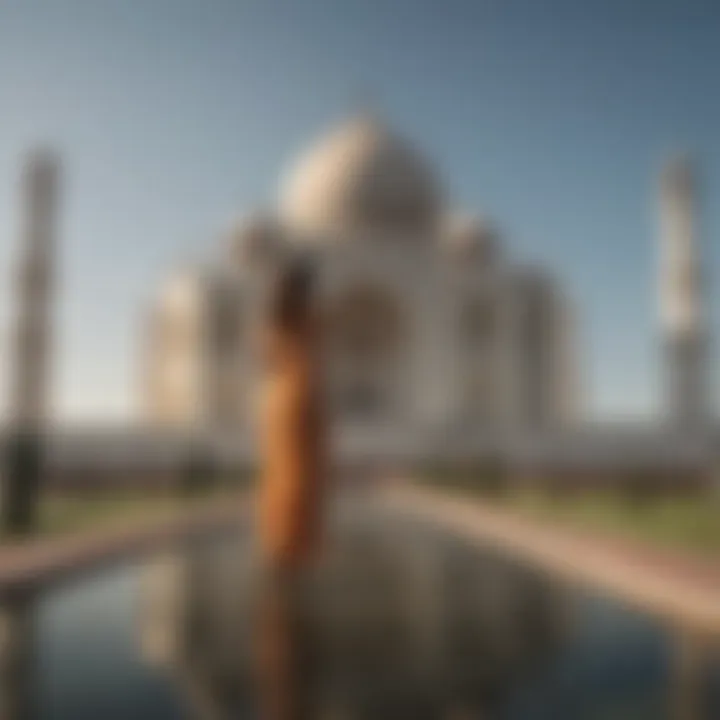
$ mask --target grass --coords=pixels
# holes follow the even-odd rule
[[[585,491],[581,493],[556,495],[538,490],[519,489],[497,492],[496,485],[480,482],[474,484],[471,477],[466,476],[453,480],[446,476],[435,482],[425,479],[429,485],[465,495],[469,495],[542,522],[563,525],[570,528],[614,534],[643,541],[657,546],[688,551],[702,555],[720,555],[720,501],[709,493],[678,497],[658,496],[645,496],[641,502],[619,491]]]
[[[40,534],[75,532],[110,524],[117,526],[143,518],[168,514],[180,508],[185,503],[170,497],[149,497],[136,495],[112,497],[52,496],[42,500],[39,515],[39,530]]]
[[[711,499],[702,497],[654,498],[639,506],[617,493],[590,493],[568,498],[552,498],[537,492],[517,492],[505,496],[500,502],[512,509],[547,522],[560,522],[571,527],[612,533],[647,541],[670,548],[677,548],[707,554],[720,553],[720,505]]]
[[[39,535],[74,533],[99,527],[118,527],[148,518],[163,518],[188,507],[199,507],[216,502],[223,497],[228,497],[229,501],[242,492],[243,487],[231,487],[226,485],[206,489],[189,496],[174,496],[170,494],[149,494],[140,492],[90,495],[81,494],[63,495],[47,495],[40,500],[38,531]]]

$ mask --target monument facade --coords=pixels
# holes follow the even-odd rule
[[[510,244],[495,224],[483,216],[453,209],[434,168],[412,145],[378,119],[364,115],[339,125],[302,153],[281,183],[277,205],[270,211],[250,213],[227,234],[219,257],[173,274],[158,290],[150,314],[144,350],[146,417],[158,425],[239,438],[251,433],[259,366],[256,338],[265,290],[274,270],[291,254],[311,255],[318,269],[326,364],[327,398],[339,443],[350,451],[413,453],[461,438],[477,445],[499,436],[574,424],[580,410],[572,304],[563,287],[545,269],[527,266],[512,255]]]

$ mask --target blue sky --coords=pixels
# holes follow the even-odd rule
[[[703,182],[702,237],[708,274],[720,278],[720,253],[712,239],[720,228],[720,6],[717,2],[648,0],[229,0],[0,0],[0,257],[3,333],[7,324],[7,280],[17,224],[17,177],[23,151],[37,143],[51,143],[61,151],[66,169],[57,360],[57,412],[64,417],[116,416],[130,413],[142,306],[165,269],[184,258],[210,256],[216,229],[247,208],[272,203],[278,174],[309,139],[367,102],[411,138],[438,164],[455,203],[493,216],[506,233],[509,251],[519,258],[545,263],[565,280],[579,307],[586,381],[593,410],[602,414],[652,411],[659,393],[655,283],[655,177],[669,153],[689,149],[700,162]],[[718,329],[718,292],[710,293],[712,329]]]

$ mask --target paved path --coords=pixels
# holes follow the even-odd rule
[[[75,572],[201,533],[229,528],[239,524],[247,509],[247,499],[226,497],[211,503],[159,513],[128,522],[66,535],[48,536],[20,543],[0,546],[0,589],[22,588],[50,581]]]
[[[470,540],[496,547],[505,554],[530,563],[556,577],[602,592],[689,629],[720,638],[720,562],[704,562],[681,553],[659,550],[629,540],[553,527],[480,502],[401,484],[383,491],[387,503],[401,511],[440,525]],[[100,528],[75,535],[47,537],[17,545],[0,546],[0,589],[23,587],[48,581],[193,535],[237,526],[247,516],[248,500],[224,498],[210,504],[137,520],[122,526]]]
[[[682,553],[662,550],[629,540],[551,526],[473,499],[466,499],[403,484],[385,490],[388,502],[428,521],[435,522],[469,539],[496,546],[504,553],[543,569],[553,576],[604,593],[633,605],[643,611],[678,624],[685,629],[720,639],[720,562],[704,561]]]

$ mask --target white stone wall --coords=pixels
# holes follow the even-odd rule
[[[391,413],[373,423],[345,422],[338,430],[347,443],[381,447],[393,442],[403,446],[425,444],[427,437],[446,437],[455,432],[485,437],[524,431],[534,423],[554,423],[571,417],[572,339],[568,331],[568,306],[547,278],[515,270],[511,263],[455,262],[444,254],[436,237],[412,243],[382,237],[350,242],[338,241],[316,248],[321,310],[327,312],[354,290],[375,292],[393,307],[401,321],[398,368],[389,387]],[[257,344],[270,266],[248,266],[232,273],[224,269],[168,283],[162,297],[163,318],[188,325],[186,346],[173,346],[174,358],[156,349],[155,376],[160,377],[184,365],[188,374],[173,416],[149,407],[150,415],[174,424],[196,424],[223,436],[252,434],[261,370]],[[530,283],[534,283],[544,306],[547,323],[541,330],[543,351],[551,365],[529,375],[521,314]],[[237,303],[238,338],[231,356],[217,357],[211,333],[218,301],[229,302],[232,297]],[[467,357],[462,315],[473,303],[485,308],[491,317],[484,357]],[[471,396],[472,373],[484,376],[487,408],[476,406],[481,401]],[[530,394],[541,392],[541,419],[529,417]],[[227,409],[232,397],[237,404],[235,411]]]

